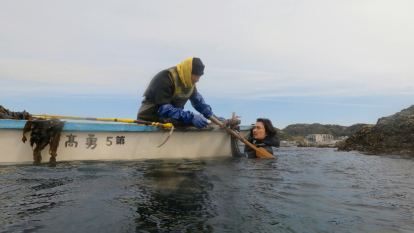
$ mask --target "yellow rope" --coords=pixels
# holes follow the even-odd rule
[[[94,118],[84,117],[64,116],[55,115],[37,114],[30,114],[34,117],[44,118],[61,119],[83,120],[87,120],[106,121],[115,122],[134,123],[140,123],[132,119],[127,119],[107,118]],[[170,123],[163,123],[153,122],[149,122],[147,123],[153,126],[158,126],[160,125],[164,127],[165,128],[171,128],[173,125]]]

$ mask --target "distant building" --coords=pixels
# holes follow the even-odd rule
[[[333,136],[329,134],[311,134],[307,136],[306,135],[305,140],[306,140],[310,142],[330,142],[334,140]]]

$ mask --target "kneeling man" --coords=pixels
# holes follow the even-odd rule
[[[210,119],[214,115],[210,106],[206,104],[202,96],[197,90],[195,84],[199,82],[200,78],[204,73],[204,65],[200,59],[195,57],[190,57],[185,60],[176,66],[164,70],[155,75],[151,81],[144,94],[144,99],[138,112],[137,119],[142,120],[155,122],[170,123],[176,126],[186,126],[193,125],[199,129],[205,127],[209,124],[206,119]],[[193,107],[204,116],[201,116],[190,111],[184,111],[184,106],[189,99]],[[221,117],[215,117],[220,121],[226,120]]]

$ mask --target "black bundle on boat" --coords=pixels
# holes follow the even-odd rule
[[[23,120],[30,120],[32,119],[31,115],[27,112],[25,111],[21,112],[17,112],[9,111],[9,110],[4,108],[4,107],[0,105],[0,119],[6,119]]]
[[[23,135],[22,142],[28,141],[24,134],[30,131],[32,131],[30,135],[30,144],[32,148],[35,143],[37,145],[33,150],[33,158],[35,163],[41,163],[42,159],[41,155],[41,151],[50,143],[49,153],[51,156],[49,162],[56,162],[56,158],[57,154],[56,152],[59,145],[61,131],[64,126],[64,122],[62,122],[58,119],[53,119],[49,120],[31,120],[27,121],[23,131]]]

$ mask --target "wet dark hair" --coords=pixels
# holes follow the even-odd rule
[[[270,120],[266,118],[258,118],[256,122],[260,122],[263,123],[267,136],[272,137],[274,137],[276,134],[277,133]]]

